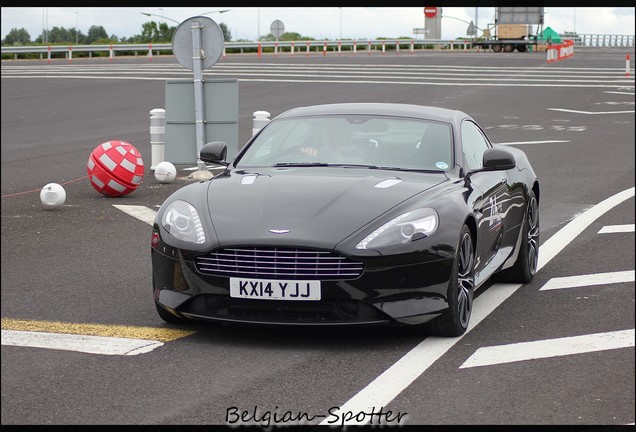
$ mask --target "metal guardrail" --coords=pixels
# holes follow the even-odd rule
[[[418,47],[425,50],[430,45],[438,48],[461,49],[470,49],[470,40],[459,39],[455,40],[382,39],[378,40],[353,40],[331,41],[322,40],[302,41],[270,41],[224,42],[224,52],[241,52],[248,50],[260,51],[268,49],[274,52],[308,53],[312,51],[324,54],[328,51],[340,52],[344,50],[356,52],[364,52],[379,51],[384,52],[388,49],[397,51],[404,50],[414,51]],[[150,57],[155,53],[162,51],[172,52],[172,44],[165,43],[163,44],[123,44],[101,45],[70,45],[26,46],[1,46],[1,54],[13,54],[16,59],[25,54],[40,54],[40,58],[46,57],[50,60],[53,53],[65,53],[65,58],[72,59],[73,53],[86,52],[91,56],[96,52],[108,52],[111,59],[118,53],[133,52],[138,56],[138,52],[143,52]]]
[[[273,52],[309,53],[312,51],[325,54],[329,51],[335,51],[339,53],[343,50],[357,52],[364,52],[394,50],[399,53],[400,50],[414,51],[418,48],[425,49],[430,46],[440,49],[470,49],[472,45],[470,39],[439,40],[413,39],[396,39],[350,40],[329,41],[325,40],[299,41],[268,41],[224,42],[224,52],[242,52],[246,50],[273,50]],[[76,45],[5,46],[1,46],[1,54],[13,54],[16,59],[21,55],[30,54],[40,54],[40,58],[46,57],[50,60],[53,53],[65,53],[65,58],[72,59],[74,53],[88,53],[90,57],[95,52],[108,53],[111,59],[118,53],[133,52],[135,56],[140,52],[144,52],[147,56],[152,57],[153,53],[164,51],[172,52],[172,44],[168,43],[160,44],[151,44]],[[584,47],[611,47],[615,46],[634,47],[634,35],[611,35],[585,34],[569,35],[565,34],[560,37],[574,40],[575,46]]]
[[[570,39],[575,42],[575,46],[582,47],[634,47],[635,43],[635,35],[622,35],[588,34],[565,34],[559,36],[563,39]]]

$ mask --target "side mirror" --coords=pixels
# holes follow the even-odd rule
[[[227,146],[224,142],[220,141],[216,141],[210,142],[202,146],[200,153],[200,160],[207,163],[214,163],[224,165],[229,165],[225,161],[227,154]]]
[[[516,167],[516,162],[513,154],[504,149],[498,148],[489,148],[484,152],[483,157],[483,166],[484,170],[507,170]]]

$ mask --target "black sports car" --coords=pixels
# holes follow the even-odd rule
[[[154,301],[161,318],[169,322],[183,322],[190,319],[246,323],[312,325],[421,324],[429,334],[456,336],[465,333],[471,314],[474,290],[492,276],[511,282],[528,283],[535,275],[539,248],[539,181],[524,153],[519,149],[492,144],[474,120],[462,111],[405,104],[367,103],[343,103],[296,108],[278,115],[250,140],[231,163],[225,162],[227,150],[223,142],[211,142],[201,148],[201,161],[225,165],[226,169],[211,179],[187,185],[171,195],[159,209],[153,227],[151,254]]]

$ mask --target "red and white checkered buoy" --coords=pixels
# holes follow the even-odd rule
[[[95,190],[107,196],[114,197],[128,194],[132,192],[141,184],[144,173],[144,167],[140,152],[128,142],[117,140],[112,140],[98,145],[93,151],[89,157],[87,164],[87,171],[91,184]]]

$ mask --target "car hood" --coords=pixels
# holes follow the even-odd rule
[[[396,172],[351,168],[325,167],[261,168],[257,171],[229,171],[211,179],[208,190],[208,206],[212,222],[221,246],[242,245],[286,245],[316,247],[331,249],[344,239],[395,206],[447,179],[445,174]]]

